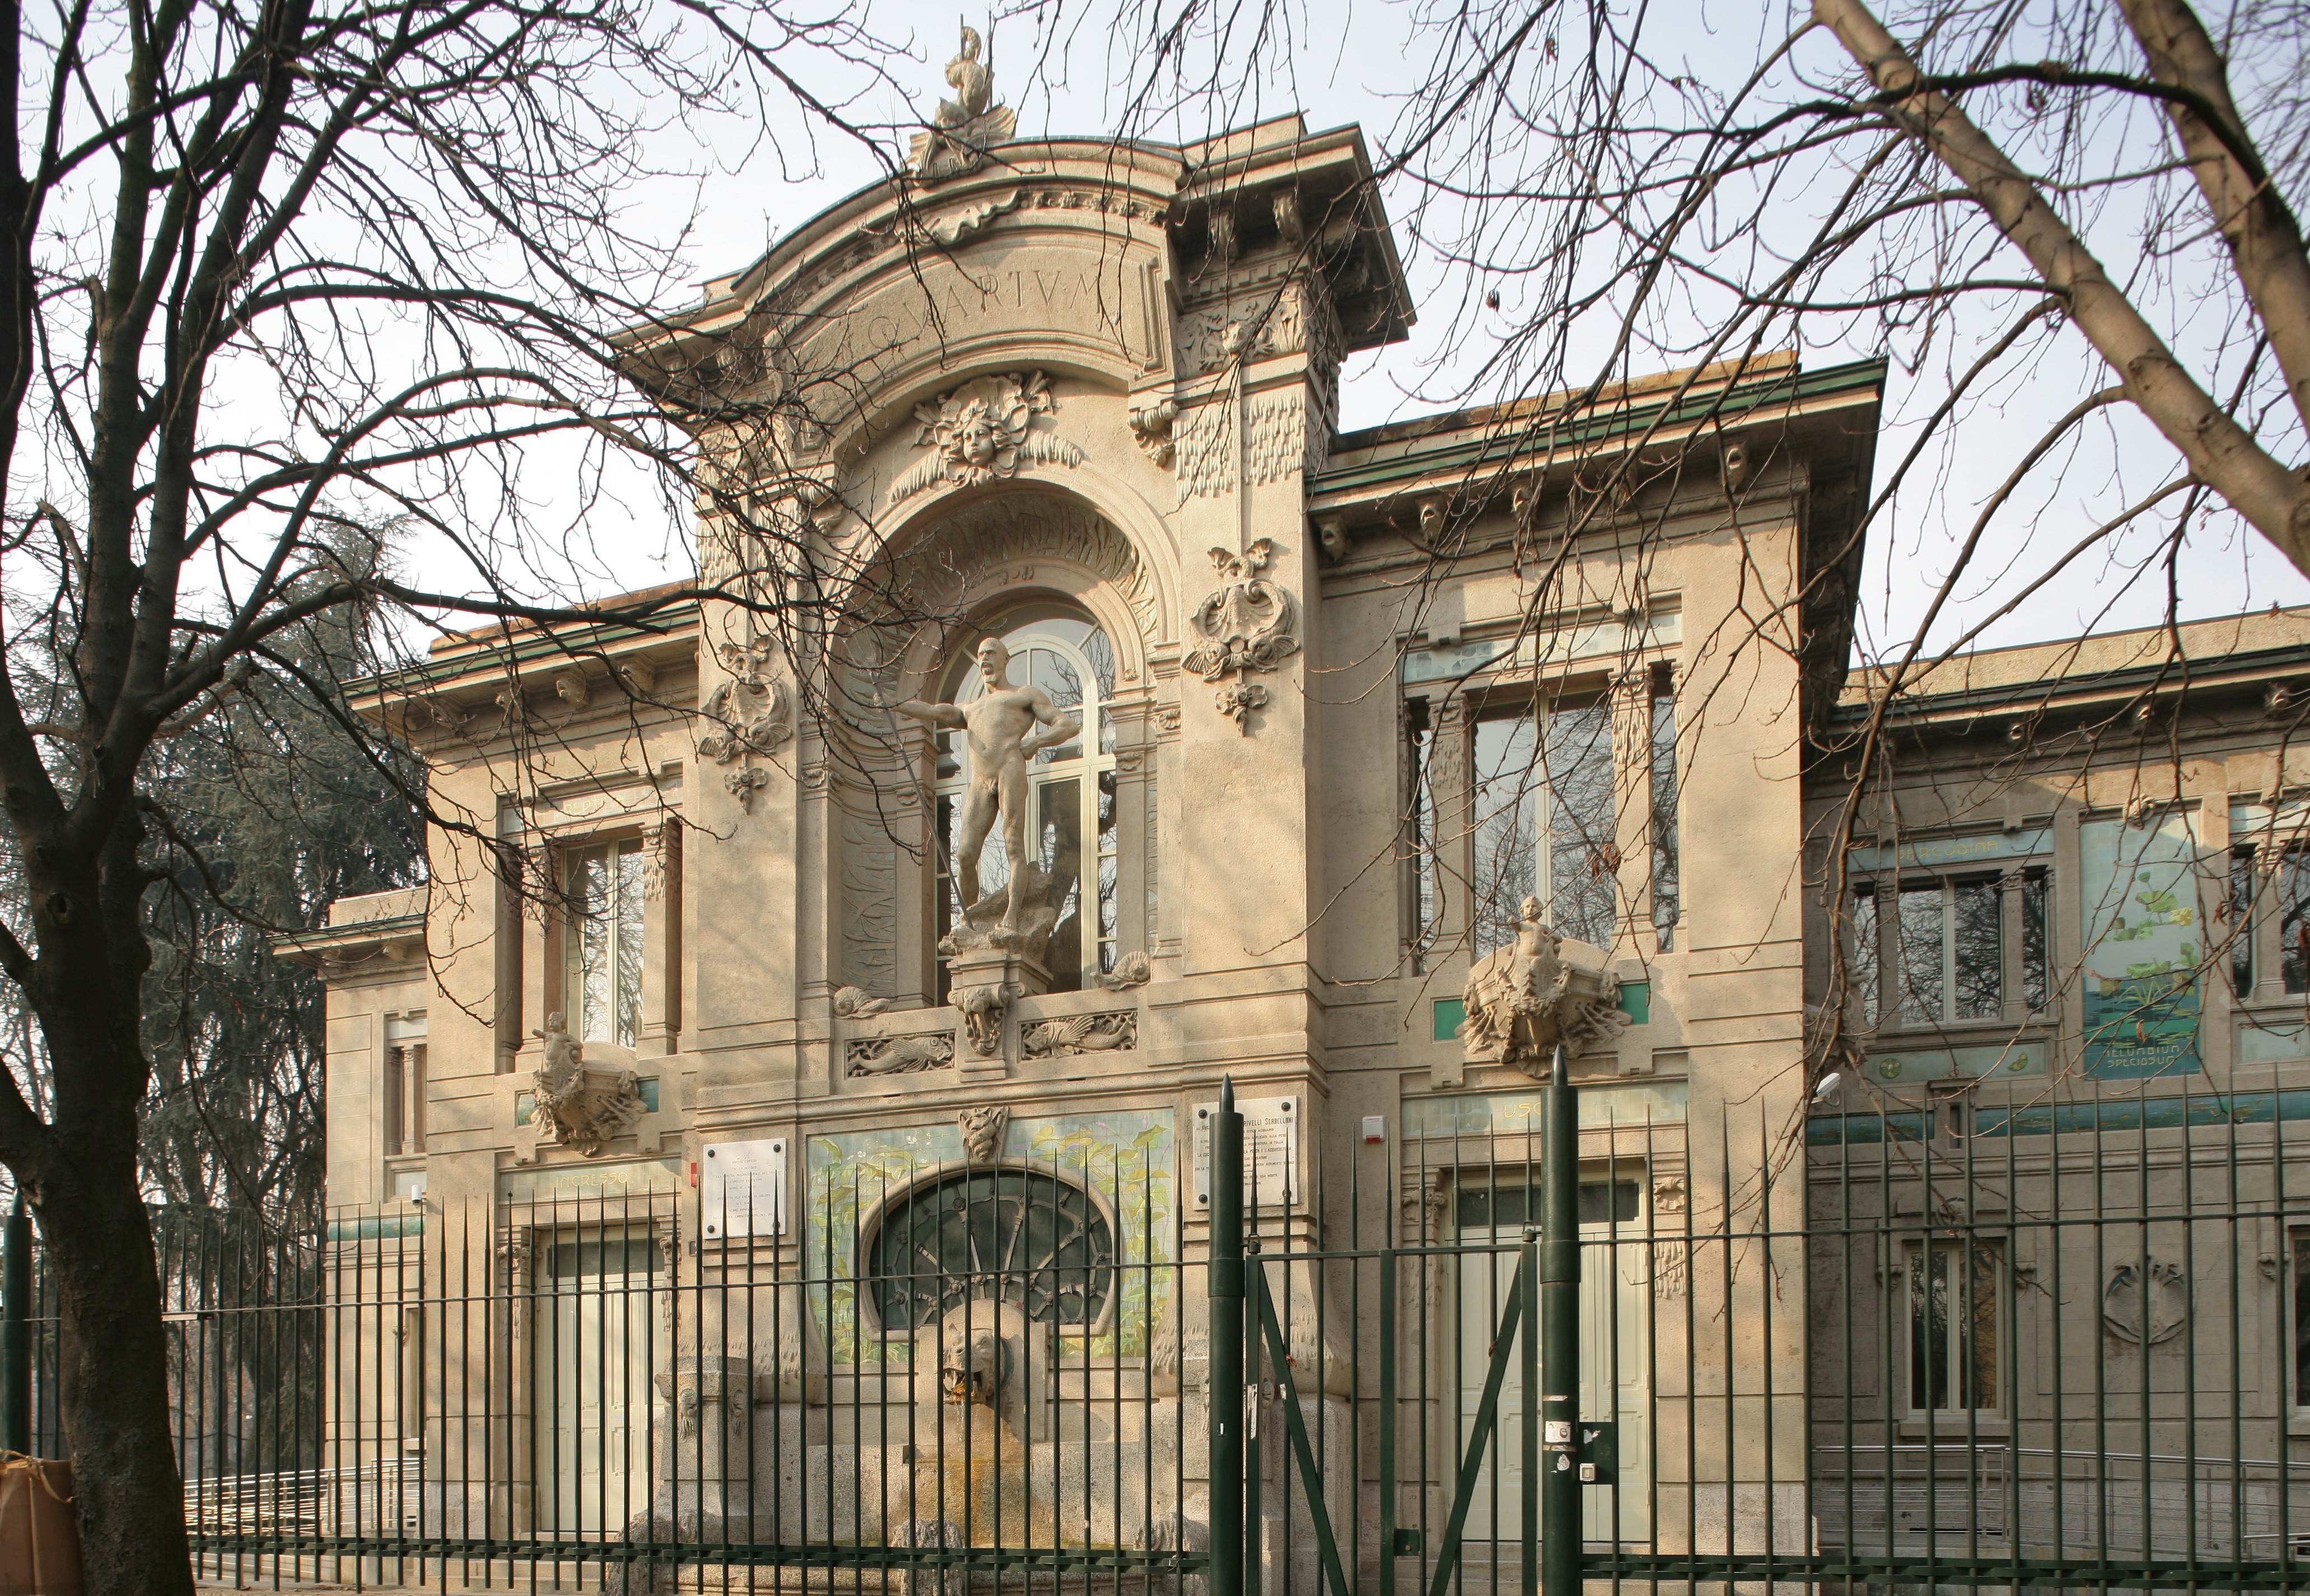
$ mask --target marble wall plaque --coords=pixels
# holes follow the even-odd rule
[[[704,1237],[717,1238],[784,1234],[786,1218],[787,1141],[781,1138],[711,1143],[704,1149],[700,1165],[700,1218]]]
[[[1246,1210],[1276,1210],[1298,1203],[1303,1193],[1300,1167],[1303,1098],[1292,1096],[1279,1098],[1239,1099],[1236,1107],[1243,1119]],[[1216,1100],[1194,1106],[1193,1190],[1195,1209],[1209,1211],[1212,1125],[1219,1106]]]

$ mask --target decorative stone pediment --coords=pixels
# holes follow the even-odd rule
[[[1561,1042],[1570,1053],[1615,1037],[1631,1021],[1619,1008],[1620,979],[1615,974],[1575,954],[1553,931],[1541,922],[1538,900],[1528,897],[1523,901],[1516,940],[1474,962],[1462,993],[1466,1017],[1457,1030],[1468,1062],[1503,1064],[1541,1079],[1547,1073],[1554,1047]]]

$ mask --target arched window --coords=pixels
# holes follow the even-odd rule
[[[943,1175],[903,1194],[883,1216],[866,1248],[866,1286],[884,1331],[911,1332],[973,1298],[1014,1305],[1034,1321],[1087,1327],[1100,1321],[1115,1286],[1113,1231],[1105,1215],[1084,1189],[1040,1171],[1002,1168]]]
[[[1115,690],[1115,652],[1098,624],[1071,608],[1047,604],[1008,612],[982,632],[968,634],[945,683],[944,701],[968,705],[984,690],[972,654],[981,635],[998,636],[1012,653],[1011,681],[1039,686],[1060,709],[1081,718],[1081,736],[1037,754],[1030,774],[1029,836],[1038,851],[1058,915],[1046,958],[1055,990],[1081,990],[1093,976],[1114,968],[1116,930],[1116,862],[1115,735],[1105,711]],[[965,899],[951,876],[961,801],[968,775],[963,733],[949,729],[936,735],[936,812],[941,841],[935,935],[942,938],[959,920]],[[982,850],[976,898],[1007,887],[1011,866],[998,825]],[[938,968],[938,998],[947,996],[948,975],[943,959]]]

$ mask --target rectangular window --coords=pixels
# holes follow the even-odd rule
[[[1433,767],[1434,733],[1428,700],[1415,698],[1406,701],[1405,749],[1409,797],[1406,816],[1406,850],[1410,870],[1413,922],[1410,931],[1413,973],[1422,973],[1438,926],[1439,903],[1437,889],[1436,809]]]
[[[2021,985],[2025,1002],[2033,1014],[2047,1011],[2051,997],[2048,924],[2050,876],[2046,868],[2032,866],[2023,872],[2020,886]]]
[[[2006,981],[2002,883],[1996,876],[1901,881],[1898,890],[1896,976],[1898,1014],[1903,1024],[1923,1026],[1994,1019],[2001,1016]],[[2042,944],[2043,887],[2038,888],[2039,941]],[[2045,985],[2042,950],[2036,984]],[[2025,968],[2022,983],[2025,993],[2031,984]],[[2026,945],[2028,912],[2024,906],[2024,941]]]
[[[2297,1230],[2291,1234],[2293,1279],[2293,1340],[2294,1406],[2300,1410],[2310,1410],[2310,1230]]]
[[[2297,994],[2310,991],[2310,859],[2301,848],[2288,848],[2281,856],[2278,885],[2279,949],[2281,982],[2285,993]]]
[[[1950,883],[1952,1018],[1958,1019],[1993,1019],[2001,1015],[2003,997],[2003,942],[1999,882],[1993,876]]]
[[[421,1154],[424,1151],[426,1083],[426,1019],[421,1011],[387,1016],[385,1025],[383,1149],[387,1157]]]
[[[1618,921],[1618,851],[1615,838],[1614,764],[1609,702],[1600,699],[1579,707],[1550,708],[1545,717],[1544,775],[1550,801],[1549,889],[1540,895],[1553,928],[1560,933],[1606,950],[1613,945]]]
[[[1873,885],[1863,885],[1853,892],[1851,915],[1852,943],[1849,988],[1859,996],[1863,1024],[1872,1028],[1880,1022],[1883,978],[1878,893]]]
[[[2032,1017],[2048,1012],[2054,995],[2051,976],[2051,870],[2043,864],[2028,864],[1994,875],[1904,876],[1898,882],[1866,876],[1854,883],[1849,907],[1849,993],[1857,999],[1863,1024],[1873,1028],[1888,1006],[1901,1026],[1931,1027],[1993,1021],[2003,1017],[2006,1000],[2013,995]]]
[[[1943,1019],[1946,1010],[1946,895],[1941,882],[1901,884],[1897,895],[1897,976],[1900,1019],[1906,1024],[1929,1024]]]
[[[1995,1242],[1970,1239],[1909,1247],[1905,1273],[1906,1345],[1906,1396],[1911,1412],[1989,1410],[1998,1408],[1999,1377],[2001,1257]]]
[[[1480,957],[1514,941],[1520,898],[1538,892],[1539,878],[1535,786],[1536,728],[1529,716],[1479,720],[1473,728],[1474,788],[1472,817],[1474,851],[1471,891],[1472,906],[1472,950]]]
[[[638,841],[619,841],[576,852],[569,858],[567,886],[569,916],[565,931],[567,1022],[578,1040],[610,1043],[630,1048],[637,1045],[639,1025],[645,914],[645,856]]]
[[[2251,997],[2254,980],[2253,906],[2254,895],[2253,880],[2254,848],[2244,846],[2232,850],[2221,934],[2228,939],[2229,963],[2234,993],[2239,999]]]
[[[1678,777],[1675,702],[1670,673],[1664,669],[1655,672],[1651,698],[1649,790],[1652,833],[1651,914],[1659,952],[1673,951],[1680,905],[1678,826]]]
[[[1602,699],[1548,706],[1538,715],[1479,720],[1473,741],[1473,950],[1480,955],[1512,942],[1523,898],[1537,898],[1542,916],[1559,934],[1609,949],[1618,926],[1618,855],[1615,841],[1614,767],[1609,705]]]

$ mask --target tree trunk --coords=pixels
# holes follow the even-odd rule
[[[71,1458],[88,1596],[190,1596],[193,1588],[182,1511],[182,1486],[168,1426],[167,1357],[157,1264],[148,1218],[136,1182],[133,1123],[117,1146],[94,1157],[69,1160],[39,1184],[37,1204],[48,1262],[59,1288],[59,1405]]]

